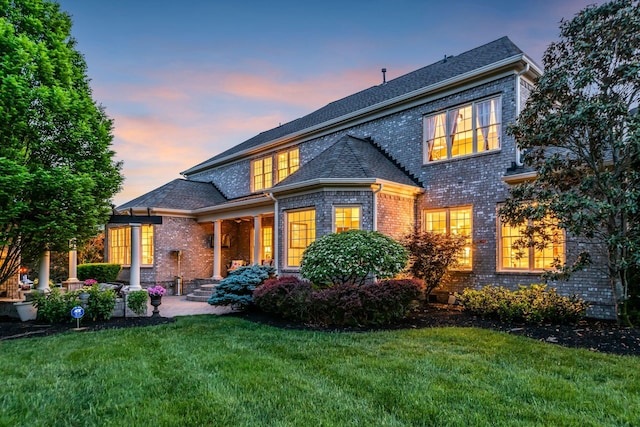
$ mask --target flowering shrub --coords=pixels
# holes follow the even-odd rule
[[[294,276],[285,276],[278,278],[272,278],[267,280],[260,286],[255,289],[253,293],[253,299],[258,308],[266,312],[276,314],[288,319],[298,321],[307,321],[309,317],[309,308],[313,290],[311,284],[307,281]]]
[[[530,323],[554,322],[559,323],[571,323],[583,318],[588,307],[588,303],[576,296],[566,297],[558,295],[555,288],[546,291],[546,285],[533,283],[530,287],[520,286],[518,290],[512,291],[502,287],[486,286],[480,290],[465,289],[463,293],[455,295],[466,310],[484,317],[494,317],[506,322],[512,321]]]
[[[275,272],[275,268],[271,266],[266,266],[252,265],[238,268],[234,270],[216,286],[214,294],[209,298],[208,303],[212,305],[226,305],[241,309],[246,308],[253,303],[253,293],[255,289],[267,279],[273,276]]]
[[[405,317],[424,296],[424,287],[420,281],[411,279],[399,280],[390,280],[367,284],[360,286],[347,283],[316,291],[313,290],[309,282],[293,277],[285,277],[268,280],[254,291],[255,304],[264,311],[280,315],[288,319],[307,323],[327,325],[352,325],[385,324]]]
[[[70,291],[63,294],[58,288],[52,288],[51,293],[34,292],[31,294],[34,302],[34,305],[37,309],[37,320],[49,323],[61,323],[73,320],[71,316],[71,309],[80,303],[78,296],[81,291]]]
[[[402,245],[389,237],[377,232],[358,230],[350,230],[345,232],[328,234],[311,243],[303,253],[300,270],[302,276],[319,286],[328,286],[342,284],[349,284],[362,285],[369,274],[381,279],[393,277],[405,269],[409,255]]]
[[[166,294],[166,289],[159,285],[155,285],[157,286],[147,288],[147,293],[148,291],[149,296],[162,296]]]
[[[96,284],[98,284],[98,281],[94,279],[86,279],[84,282],[84,286],[90,287]]]
[[[89,318],[95,321],[98,320],[106,320],[110,318],[113,313],[117,296],[114,289],[107,289],[101,290],[99,285],[95,283],[88,289],[84,289],[83,291],[90,293],[87,301],[85,317]]]

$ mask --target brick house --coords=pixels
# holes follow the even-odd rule
[[[425,230],[463,234],[469,237],[460,265],[437,296],[446,302],[449,292],[490,284],[510,286],[540,282],[540,274],[556,258],[570,260],[582,243],[558,231],[559,240],[545,251],[532,250],[520,259],[510,247],[520,231],[501,225],[496,212],[512,184],[532,176],[521,167],[519,150],[505,130],[522,109],[535,79],[542,73],[537,65],[505,37],[456,56],[449,56],[433,64],[329,104],[301,118],[266,131],[182,172],[184,179],[178,179],[116,208],[122,214],[162,216],[162,224],[142,226],[142,254],[140,278],[142,285],[158,283],[172,287],[176,277],[182,277],[185,288],[224,277],[233,262],[274,264],[281,275],[298,273],[302,252],[316,237],[352,228],[379,231],[398,239],[416,226]],[[597,317],[613,317],[611,297],[606,274],[595,268],[579,273],[569,281],[552,284],[563,294],[578,294],[592,304],[589,315]],[[124,264],[121,280],[128,280],[129,225],[109,224],[106,232],[107,260]]]

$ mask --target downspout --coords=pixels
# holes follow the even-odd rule
[[[383,189],[383,185],[382,183],[378,183],[378,189],[372,192],[373,215],[373,231],[377,231],[378,229],[378,214],[377,210],[378,206],[377,201],[377,193],[378,193]]]
[[[530,65],[529,63],[526,63],[524,69],[516,75],[516,118],[518,118],[521,111],[520,103],[521,99],[520,79],[523,74],[529,71]],[[523,166],[523,162],[521,156],[522,154],[520,149],[516,145],[516,166]]]
[[[278,264],[279,258],[279,226],[278,203],[277,199],[273,195],[273,193],[264,193],[271,199],[274,201],[274,228],[273,232],[274,244],[273,258],[274,262],[274,266],[276,269],[276,275],[279,268],[279,262]]]

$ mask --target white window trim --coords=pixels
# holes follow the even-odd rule
[[[423,153],[423,165],[435,164],[455,160],[477,156],[484,155],[488,153],[495,153],[501,151],[503,144],[504,125],[503,114],[504,109],[502,95],[494,95],[472,101],[451,106],[441,110],[427,114],[422,117],[422,121],[423,135],[422,139]],[[473,153],[451,157],[451,142],[447,131],[446,139],[447,149],[447,158],[434,160],[429,161],[429,151],[426,127],[426,119],[444,113],[445,115],[445,127],[448,127],[447,118],[450,110],[465,108],[464,107],[471,105],[473,117],[472,121],[473,127]],[[500,99],[500,129],[499,146],[493,149],[484,151],[477,151],[477,139],[476,112],[475,104],[482,102],[487,101],[493,99]]]

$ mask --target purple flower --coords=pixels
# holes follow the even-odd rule
[[[166,293],[166,289],[160,285],[156,285],[156,286],[148,288],[147,289],[148,294],[151,296],[161,296],[165,294]]]
[[[94,285],[94,284],[98,284],[97,280],[93,279],[87,279],[84,281],[84,285],[90,287]]]

